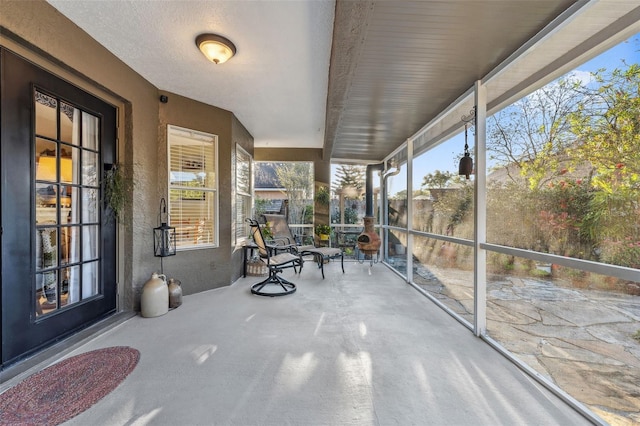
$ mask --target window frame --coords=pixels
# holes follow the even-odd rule
[[[235,150],[235,215],[234,213],[236,227],[234,230],[235,245],[237,246],[241,245],[249,240],[248,232],[245,232],[244,237],[239,237],[237,226],[245,223],[245,219],[252,216],[253,208],[254,191],[253,190],[253,156],[240,145],[236,143]],[[239,180],[239,169],[240,156],[244,156],[248,159],[249,169],[249,192],[240,191]],[[244,217],[242,221],[238,221],[240,213],[238,197],[244,197],[248,198],[248,204],[245,205]],[[244,225],[248,229],[248,225]]]
[[[219,161],[218,156],[219,152],[219,137],[215,134],[182,127],[177,125],[167,124],[167,203],[168,211],[171,212],[177,208],[172,200],[171,195],[171,190],[194,190],[193,187],[172,184],[171,179],[171,160],[172,162],[171,150],[172,146],[171,135],[178,135],[198,141],[202,141],[211,138],[212,154],[214,158],[212,171],[215,176],[215,181],[213,186],[208,186],[198,187],[197,191],[213,194],[211,227],[213,234],[212,242],[199,244],[183,244],[181,240],[176,242],[176,252],[204,249],[219,248]],[[172,224],[171,214],[169,214],[169,224],[174,227],[176,223]]]

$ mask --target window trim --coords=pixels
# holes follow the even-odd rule
[[[172,189],[181,190],[186,188],[182,186],[176,186],[171,184],[171,135],[174,134],[192,138],[196,140],[203,138],[211,139],[213,146],[215,183],[214,187],[205,187],[197,189],[202,191],[212,193],[214,197],[213,206],[213,219],[212,224],[214,236],[212,243],[185,245],[176,245],[176,252],[195,250],[217,248],[219,247],[219,211],[219,183],[220,179],[219,168],[219,137],[215,134],[182,127],[177,125],[167,124],[167,192],[166,196],[169,213],[171,210],[171,199],[170,194]],[[169,214],[169,224],[171,224],[171,217]]]
[[[254,195],[253,170],[254,166],[254,161],[253,156],[240,145],[241,144],[235,143],[235,188],[235,198],[234,202],[235,206],[234,220],[237,227],[238,225],[238,208],[237,197],[239,196],[248,197],[249,201],[247,215],[245,215],[245,219],[251,216],[253,211]],[[238,179],[239,167],[238,169],[239,157],[238,153],[240,153],[248,158],[249,168],[249,193],[242,192],[239,190]],[[240,246],[249,241],[249,237],[247,234],[243,237],[238,237],[238,233],[237,229],[234,229],[234,235],[235,245]]]

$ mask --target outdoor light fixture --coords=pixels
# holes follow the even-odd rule
[[[167,224],[168,220],[168,215],[166,209],[166,202],[164,198],[161,198],[160,209],[158,220],[161,223],[159,227],[154,228],[154,255],[157,257],[164,257],[176,255],[176,238],[175,227],[172,227]]]
[[[470,155],[469,150],[467,139],[468,133],[468,129],[469,123],[475,119],[475,106],[471,111],[470,116],[463,116],[461,120],[465,122],[465,137],[464,154],[459,163],[459,175],[464,175],[468,181],[470,176],[473,172],[473,161]]]
[[[208,60],[217,64],[222,64],[231,58],[236,52],[236,47],[232,42],[224,37],[214,34],[202,34],[197,37],[195,43]]]

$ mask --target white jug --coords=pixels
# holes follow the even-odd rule
[[[158,274],[154,272],[149,280],[144,284],[141,299],[141,315],[144,317],[155,317],[163,315],[168,312],[169,300],[169,292],[166,280],[166,276],[162,274]]]

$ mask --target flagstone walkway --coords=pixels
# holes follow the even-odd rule
[[[487,299],[487,333],[512,353],[611,424],[620,425],[640,424],[640,296],[636,296],[599,291],[561,287],[552,280],[503,276],[489,279]],[[414,281],[467,321],[473,323],[473,275],[469,272],[419,265],[414,274]]]

